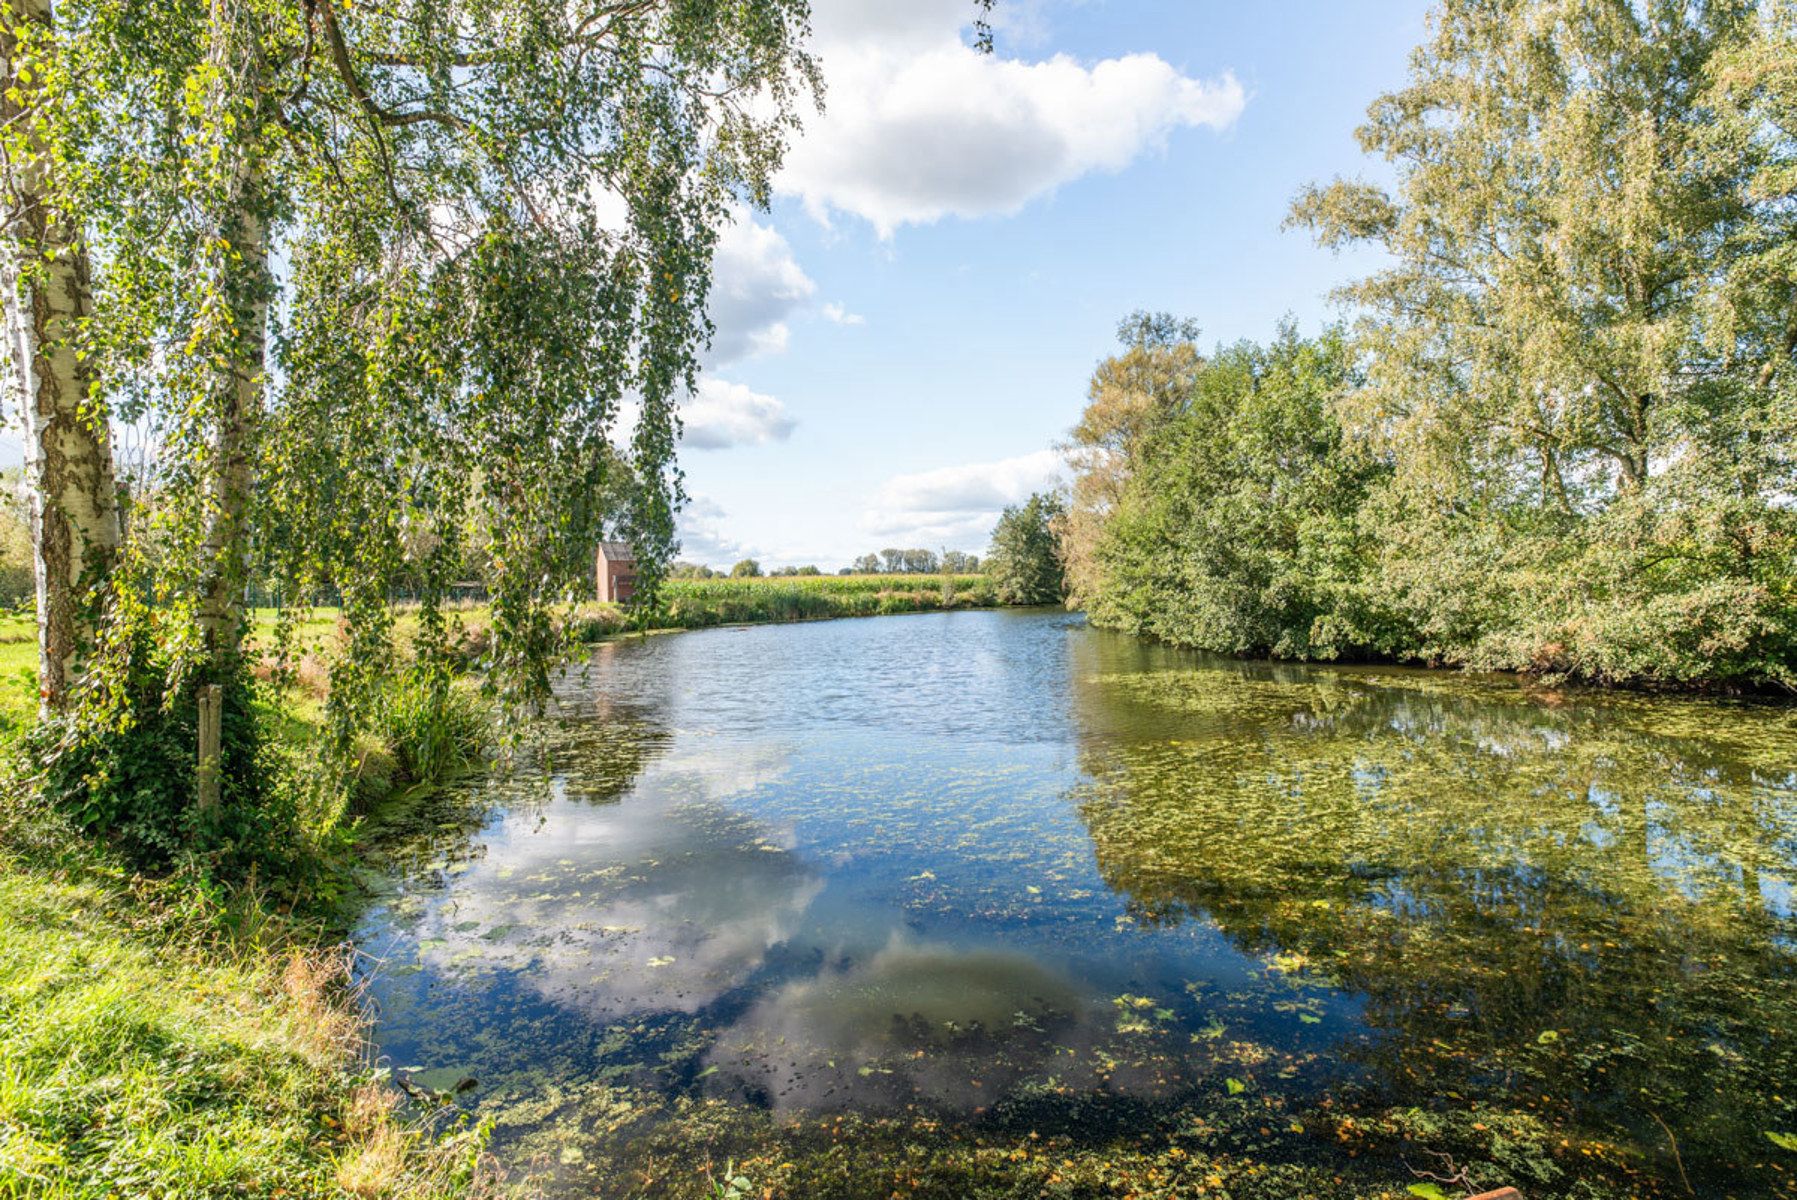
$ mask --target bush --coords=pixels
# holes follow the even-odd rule
[[[222,719],[220,804],[208,812],[197,807],[197,679],[189,676],[171,685],[172,660],[148,625],[115,648],[109,687],[88,686],[69,715],[42,723],[32,736],[30,749],[42,775],[42,799],[80,830],[104,840],[135,869],[160,872],[189,859],[209,874],[232,880],[259,869],[265,879],[291,879],[312,869],[292,791],[273,782],[282,774],[262,725],[267,709],[257,703],[260,685],[245,671],[226,681]]]

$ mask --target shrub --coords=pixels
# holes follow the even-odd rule
[[[226,682],[222,718],[220,804],[206,812],[197,807],[197,677],[173,677],[171,657],[147,623],[115,645],[105,688],[90,685],[69,715],[44,722],[32,736],[31,750],[42,775],[44,800],[85,833],[105,839],[133,868],[158,872],[190,858],[208,873],[235,879],[259,868],[265,878],[290,878],[308,869],[298,811],[291,791],[272,782],[280,773],[263,726],[267,709],[258,703],[260,686],[245,669]]]

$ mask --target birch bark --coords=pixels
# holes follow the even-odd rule
[[[93,310],[88,260],[75,227],[54,210],[48,195],[53,159],[34,105],[41,85],[28,65],[32,47],[47,43],[54,26],[50,0],[5,0],[0,13],[0,116],[6,130],[3,177],[5,216],[0,248],[0,277],[12,370],[9,382],[23,422],[36,590],[41,712],[60,710],[68,701],[82,649],[91,644],[100,586],[115,559],[120,539],[118,500],[107,417],[91,372],[77,352],[77,337]]]
[[[229,0],[214,0],[211,11],[211,51],[214,93],[210,109],[216,135],[225,142],[228,170],[216,233],[204,252],[215,322],[214,428],[207,471],[205,522],[201,551],[206,567],[196,610],[204,646],[219,680],[226,679],[241,648],[255,449],[264,406],[270,279],[266,221],[255,117],[260,115],[262,66],[255,34]]]

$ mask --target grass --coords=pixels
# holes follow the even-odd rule
[[[17,852],[0,843],[0,1111],[0,1199],[81,1200],[117,1197],[387,1197],[408,1200],[468,1195],[478,1175],[479,1131],[434,1138],[396,1112],[392,1091],[367,1066],[363,1022],[344,984],[347,960],[341,951],[320,950],[247,900],[224,912],[191,886],[126,879],[90,856]]]
[[[232,895],[193,876],[149,881],[115,866],[103,850],[63,830],[29,798],[29,787],[0,768],[0,1200],[249,1197],[436,1200],[484,1190],[480,1130],[430,1131],[370,1064],[361,1008],[349,982],[347,950],[324,943],[317,929],[272,911],[253,883]],[[463,688],[454,688],[449,722],[434,722],[400,678],[390,725],[377,740],[385,774],[412,782],[451,772],[486,730],[485,714]],[[0,618],[0,754],[13,754],[35,719],[35,631],[29,619]],[[298,630],[306,657],[295,685],[271,700],[270,729],[301,744],[317,724],[323,664],[317,653],[336,630],[336,613],[320,612]],[[262,644],[272,635],[273,613],[257,613],[251,639]]]
[[[36,684],[37,654],[35,623],[32,617],[9,614],[0,616],[0,746],[10,744],[27,731],[35,721],[37,700]]]

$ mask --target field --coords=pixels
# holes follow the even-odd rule
[[[672,628],[692,628],[723,624],[789,621],[838,617],[879,615],[995,605],[996,599],[990,580],[982,575],[841,575],[690,580],[673,580],[665,584],[666,611],[656,625]]]

